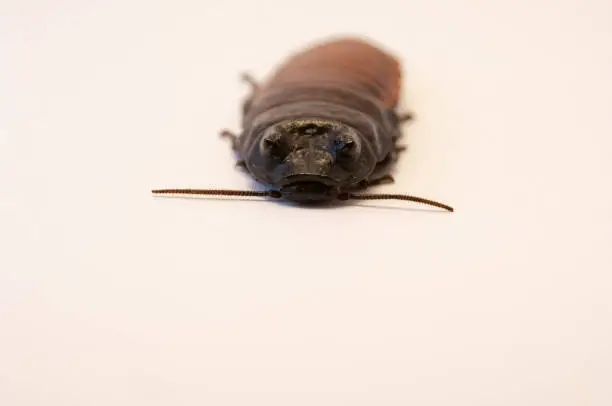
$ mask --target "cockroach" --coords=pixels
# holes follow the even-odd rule
[[[226,196],[260,196],[302,203],[321,203],[334,201],[388,199],[413,201],[453,211],[453,207],[434,201],[414,196],[395,194],[370,194],[360,193],[371,186],[394,182],[391,172],[403,147],[397,143],[402,136],[401,125],[412,119],[411,113],[399,114],[398,109],[402,78],[401,65],[397,58],[365,39],[342,37],[321,42],[294,54],[278,67],[268,80],[261,84],[245,73],[242,79],[250,84],[251,92],[242,105],[242,132],[238,134],[223,130],[220,136],[229,138],[233,149],[238,157],[237,164],[260,183],[267,186],[267,190],[261,191],[210,189],[165,189],[153,190],[154,194],[218,195]]]

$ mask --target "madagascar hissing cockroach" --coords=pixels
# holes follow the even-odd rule
[[[176,194],[242,196],[263,196],[303,203],[329,202],[335,200],[396,199],[414,201],[453,211],[452,207],[430,200],[407,195],[358,193],[370,186],[392,182],[391,171],[403,147],[397,143],[401,136],[401,124],[411,119],[411,115],[398,113],[402,76],[400,63],[394,56],[363,39],[353,38],[335,38],[308,48],[287,59],[265,83],[259,84],[248,75],[244,75],[252,90],[242,107],[242,132],[238,135],[224,130],[221,135],[230,139],[233,149],[238,156],[237,164],[243,168],[257,181],[268,186],[268,190],[260,191],[181,189],[167,189],[153,190],[154,194]]]

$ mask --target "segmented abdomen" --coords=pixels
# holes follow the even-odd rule
[[[256,114],[270,108],[285,104],[302,101],[323,101],[347,106],[376,117],[381,111],[395,107],[398,103],[401,81],[401,66],[394,57],[382,50],[362,40],[348,38],[334,40],[314,46],[294,55],[282,64],[253,97],[251,113]]]

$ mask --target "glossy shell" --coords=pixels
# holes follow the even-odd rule
[[[314,46],[294,55],[278,67],[276,71],[254,96],[252,102],[254,109],[251,113],[255,114],[280,103],[323,97],[327,94],[349,93],[357,98],[375,102],[378,108],[387,109],[393,108],[398,104],[401,85],[401,67],[398,60],[389,54],[365,41],[351,38],[330,41]],[[349,97],[344,103],[350,106],[359,106],[359,101]],[[359,108],[365,113],[373,113],[366,108]]]

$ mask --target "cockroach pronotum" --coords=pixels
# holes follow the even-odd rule
[[[268,187],[265,191],[210,189],[165,189],[153,190],[153,194],[172,194],[238,196],[258,196],[282,199],[299,203],[320,203],[332,201],[390,199],[413,201],[453,211],[452,207],[435,201],[408,195],[359,193],[371,186],[393,182],[391,172],[403,147],[397,143],[402,134],[401,125],[411,119],[411,115],[398,112],[402,76],[400,63],[394,56],[365,40],[354,38],[336,38],[310,47],[288,58],[265,83],[258,84],[250,75],[243,75],[243,79],[251,85],[251,93],[242,105],[242,133],[237,135],[229,131],[222,131],[221,135],[230,139],[234,151],[238,156],[237,164],[248,172],[254,179]]]

